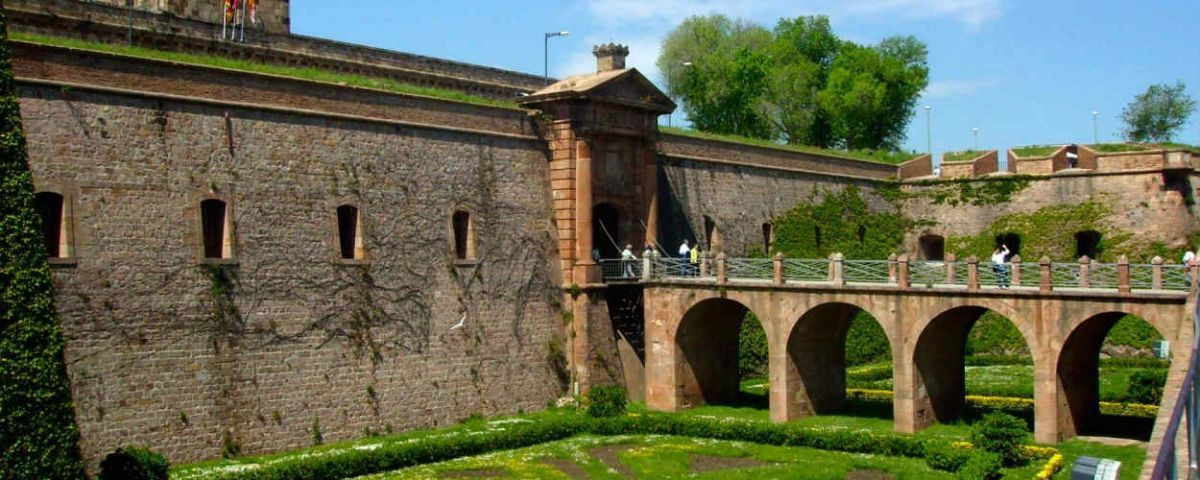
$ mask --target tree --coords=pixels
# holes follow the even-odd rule
[[[1123,110],[1122,119],[1126,125],[1125,135],[1130,141],[1145,142],[1158,142],[1169,141],[1184,124],[1196,108],[1196,101],[1185,92],[1185,85],[1178,81],[1172,86],[1157,84],[1149,86],[1145,92],[1136,96],[1134,100]]]
[[[832,31],[827,17],[817,16],[780,19],[773,32],[755,24],[718,15],[689,18],[667,36],[657,64],[667,75],[668,94],[683,100],[685,111],[696,129],[716,133],[730,133],[796,144],[846,148],[894,149],[899,146],[921,90],[927,85],[926,46],[912,37],[890,37],[873,46],[864,46],[839,39]]]
[[[0,478],[48,478],[63,479],[84,478],[69,382],[63,357],[64,343],[54,309],[47,255],[42,239],[41,218],[35,210],[32,178],[27,161],[26,147],[14,85],[4,11],[0,6],[0,244],[5,245],[0,251]]]

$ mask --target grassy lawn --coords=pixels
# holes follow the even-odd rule
[[[1018,157],[1042,157],[1049,156],[1059,149],[1061,146],[1026,146],[1024,147],[1016,147],[1011,149],[1014,154]]]
[[[518,108],[515,102],[496,100],[470,95],[457,91],[417,86],[386,78],[340,73],[312,68],[290,67],[210,55],[176,52],[140,47],[136,47],[17,32],[10,32],[10,38],[18,41],[116,54],[134,57],[257,73],[268,74],[314,81],[375,89],[397,93],[425,96],[454,101],[495,107]]]
[[[1033,398],[1033,365],[994,365],[990,366],[965,366],[967,393],[971,395],[1000,396],[1029,398]],[[1120,402],[1127,401],[1129,377],[1140,368],[1118,367],[1102,367],[1099,374],[1100,384],[1100,396],[1102,401]],[[892,379],[890,374],[881,378],[875,374],[887,364],[873,364],[848,368],[847,386],[853,388],[892,390]],[[859,380],[855,378],[878,378],[870,381]]]
[[[950,162],[967,161],[972,160],[984,154],[984,151],[970,150],[954,152],[946,152],[943,157],[943,160]]]
[[[702,132],[675,127],[660,126],[660,130],[665,133],[698,138],[714,140],[807,153],[836,157],[840,157],[896,165],[915,158],[921,154],[911,152],[898,152],[882,150],[839,150],[825,149],[809,146],[777,143],[772,141],[733,135],[717,134]]]
[[[1103,144],[1097,144],[1087,145],[1087,147],[1100,153],[1121,152],[1131,152],[1144,151],[1153,148],[1136,144],[1122,143],[1107,143]]]
[[[1187,150],[1194,153],[1200,153],[1200,146],[1182,143],[1169,142],[1157,144],[1160,146],[1167,149],[1182,149]]]
[[[853,470],[875,470],[891,473],[899,479],[950,479],[952,475],[930,469],[922,460],[835,452],[797,447],[778,447],[750,443],[667,436],[582,436],[516,450],[497,452],[358,478],[362,480],[394,480],[443,478],[487,472],[497,478],[557,479],[580,478],[580,472],[595,480],[628,478],[651,479],[693,478],[704,479],[840,479]]]

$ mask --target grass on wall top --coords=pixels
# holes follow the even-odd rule
[[[1015,147],[1010,150],[1018,157],[1043,157],[1050,156],[1059,149],[1062,145],[1037,145],[1033,146],[1029,146]]]
[[[901,152],[881,150],[842,150],[826,149],[810,146],[790,144],[783,144],[766,140],[734,135],[708,133],[676,127],[659,126],[660,130],[664,133],[697,138],[735,143],[826,156],[843,158],[892,165],[896,165],[913,159],[921,154],[913,152]]]
[[[422,96],[478,105],[515,109],[519,108],[515,102],[484,98],[457,91],[418,86],[387,78],[334,72],[313,68],[291,67],[211,55],[168,51],[143,47],[109,44],[69,38],[15,32],[11,35],[13,40],[36,44],[70,48],[148,59],[256,73],[275,75],[319,82],[375,89],[395,93]]]
[[[977,158],[987,152],[984,151],[976,150],[964,150],[966,151],[952,152],[946,152],[943,158],[943,161],[951,162],[968,161]]]

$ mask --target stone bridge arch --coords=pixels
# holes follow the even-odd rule
[[[894,322],[890,321],[890,316],[881,317],[871,310],[874,306],[860,298],[830,299],[794,310],[779,327],[779,343],[776,347],[777,356],[773,358],[771,379],[772,399],[772,420],[785,421],[839,410],[844,406],[846,397],[846,340],[853,320],[859,312],[865,312],[882,328],[888,341],[889,353],[894,359],[895,351]]]

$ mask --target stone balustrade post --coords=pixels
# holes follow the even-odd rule
[[[945,265],[946,271],[945,278],[945,282],[951,285],[955,284],[956,276],[956,257],[954,253],[950,253],[945,255]]]
[[[1051,271],[1052,267],[1051,261],[1048,257],[1044,256],[1038,262],[1040,274],[1040,291],[1048,292],[1053,290],[1052,277]]]
[[[831,264],[833,277],[832,281],[835,286],[844,286],[846,283],[844,273],[844,264],[845,260],[843,255],[840,253],[834,253],[831,259]]]
[[[641,280],[644,282],[650,281],[653,275],[653,267],[656,255],[655,251],[651,251],[643,257],[642,262]]]
[[[773,259],[773,266],[774,270],[773,275],[774,284],[781,285],[785,283],[784,272],[784,258],[781,252],[777,252]]]
[[[1197,285],[1197,280],[1200,279],[1200,263],[1194,260],[1186,265],[1187,273],[1189,277],[1189,284],[1191,287],[1189,290],[1195,289]]]
[[[1161,290],[1163,285],[1163,269],[1162,271],[1163,260],[1160,256],[1156,256],[1151,260],[1152,268],[1152,289],[1157,290]]]
[[[888,256],[888,283],[897,283],[897,256],[894,252]]]
[[[1010,281],[1012,286],[1020,286],[1021,282],[1021,259],[1019,255],[1015,255],[1010,259],[1011,269],[1011,279]]]
[[[1118,291],[1120,293],[1131,293],[1130,267],[1128,257],[1122,254],[1117,261]]]
[[[727,283],[726,262],[727,258],[725,252],[721,251],[716,255],[716,280],[717,284],[723,285]]]
[[[703,252],[700,254],[699,277],[707,277],[711,269],[711,260],[709,252]]]
[[[1090,288],[1090,269],[1091,259],[1085,255],[1079,258],[1079,264],[1080,268],[1079,271],[1078,286],[1081,288]]]
[[[967,270],[967,287],[969,291],[978,291],[980,288],[979,275],[978,266],[979,262],[978,258],[972,255],[966,259],[968,269]]]
[[[905,254],[901,254],[897,260],[897,277],[896,281],[899,289],[908,289],[910,284],[909,269],[909,257]]]

